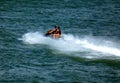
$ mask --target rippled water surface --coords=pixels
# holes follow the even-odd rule
[[[120,0],[95,0],[89,1],[91,0],[0,0],[0,83],[119,83],[120,81],[120,22]],[[58,39],[53,39],[46,37],[44,37],[44,33],[48,30],[54,27],[54,25],[60,26],[62,30],[62,38]]]

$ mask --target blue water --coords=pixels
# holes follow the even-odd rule
[[[118,0],[61,0],[1,0],[0,3],[0,83],[119,83],[120,81],[120,23],[120,5],[119,7],[120,1]],[[61,26],[62,32],[62,38],[58,39],[53,39],[42,36],[47,30],[52,29],[55,25]]]

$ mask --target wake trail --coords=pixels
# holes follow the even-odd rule
[[[65,53],[76,52],[86,52],[94,54],[94,53],[98,52],[102,54],[102,53],[107,56],[112,56],[112,55],[116,56],[120,56],[120,49],[116,47],[114,47],[114,44],[113,46],[109,46],[109,44],[105,44],[104,46],[104,42],[102,42],[98,44],[95,42],[100,42],[100,40],[99,39],[89,38],[90,39],[86,38],[78,38],[70,34],[62,34],[64,35],[63,38],[57,39],[53,39],[48,37],[44,37],[41,33],[37,32],[31,32],[24,34],[21,39],[24,42],[28,44],[44,44],[49,46],[53,49],[55,49]],[[112,45],[113,43],[113,42],[111,43]],[[94,41],[91,40],[93,39]]]

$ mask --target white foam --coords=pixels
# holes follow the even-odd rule
[[[26,43],[31,44],[44,44],[48,45],[53,49],[55,49],[65,53],[76,52],[87,52],[95,54],[93,53],[98,52],[103,53],[108,55],[105,56],[111,55],[109,56],[113,55],[116,56],[120,56],[120,49],[113,46],[112,47],[107,45],[104,45],[104,42],[101,42],[101,45],[99,42],[99,45],[95,43],[100,40],[98,38],[96,42],[90,40],[90,37],[89,39],[87,38],[78,38],[70,34],[62,34],[64,35],[63,38],[59,39],[54,39],[46,37],[44,37],[41,33],[37,32],[29,32],[31,33],[27,33],[23,35],[21,39]],[[86,56],[89,57],[93,57],[91,56]],[[96,40],[95,38],[94,40]]]

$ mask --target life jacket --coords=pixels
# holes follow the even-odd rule
[[[53,34],[60,34],[61,36],[61,30],[59,29],[55,29],[57,30],[53,31]]]

